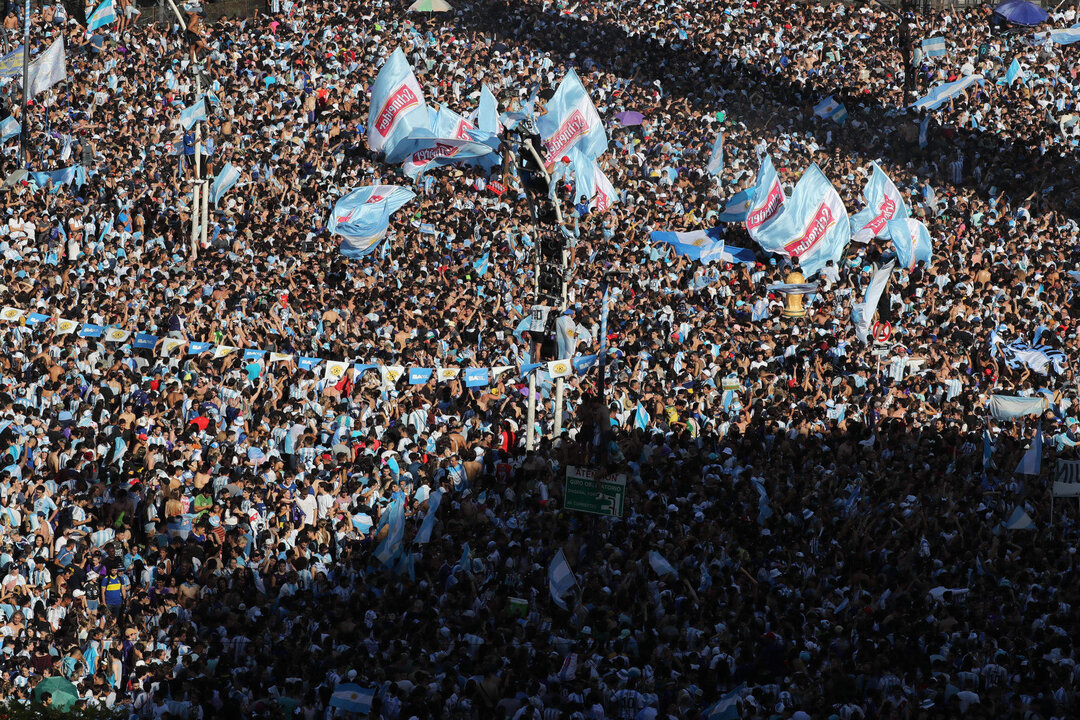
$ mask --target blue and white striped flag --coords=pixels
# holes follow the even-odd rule
[[[737,720],[740,716],[737,704],[744,692],[745,685],[742,684],[730,692],[722,696],[719,701],[709,708],[706,712],[706,720]]]
[[[387,567],[391,567],[402,550],[402,541],[404,534],[404,502],[399,498],[392,501],[379,522],[380,529],[385,524],[388,528],[387,534],[374,552],[374,556]]]
[[[210,201],[216,206],[225,193],[237,184],[241,174],[240,170],[230,163],[226,163],[225,165],[215,178],[211,187],[210,194]]]
[[[490,263],[490,252],[488,252],[475,262],[474,267],[479,277],[484,277],[488,271]]]
[[[415,543],[424,544],[429,543],[436,518],[436,512],[441,502],[443,491],[439,489],[430,493],[427,499],[428,503],[428,508],[415,539]]]
[[[608,332],[607,333],[610,304],[610,289],[606,287],[602,300],[602,304],[600,322],[600,327],[599,350],[598,355],[602,357],[607,350],[607,346],[608,342],[607,338]]]
[[[9,116],[9,117],[0,122],[0,142],[5,142],[11,138],[19,135],[21,131],[21,125],[13,117]]]
[[[1034,440],[1029,448],[1025,453],[1015,470],[1015,474],[1034,475],[1038,476],[1041,472],[1041,463],[1043,447],[1043,437],[1041,424],[1037,429]]]
[[[651,418],[649,414],[640,401],[637,404],[635,414],[635,427],[644,431],[646,430]]]
[[[845,124],[848,114],[845,106],[830,95],[814,107],[814,114],[819,117],[830,119],[841,125]]]
[[[939,36],[923,39],[921,43],[921,47],[925,55],[932,58],[943,57],[947,54],[946,42],[944,36]]]
[[[718,134],[711,151],[709,160],[707,166],[707,170],[710,175],[716,176],[722,171],[724,162],[723,144],[724,134],[722,129]]]
[[[984,429],[983,438],[983,472],[997,467],[993,460],[993,455],[996,449],[996,445],[993,441],[989,429]]]
[[[99,28],[116,21],[116,15],[113,0],[104,0],[93,12],[87,19],[87,30],[88,34]]]
[[[375,690],[371,688],[363,688],[357,684],[347,683],[341,683],[336,686],[330,700],[329,706],[360,715],[368,715],[371,711],[375,694]]]
[[[180,123],[185,130],[190,130],[193,125],[197,122],[206,120],[207,116],[204,97],[200,97],[197,102],[181,110],[180,119]]]
[[[1020,78],[1022,83],[1024,81],[1020,64],[1018,59],[1014,58],[1007,71],[1005,77],[1005,85],[1011,86],[1016,79]]]
[[[562,598],[576,583],[576,579],[566,560],[564,553],[561,548],[553,557],[549,567],[549,589],[553,602],[563,610],[568,610],[568,606]]]

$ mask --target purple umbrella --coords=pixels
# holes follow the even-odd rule
[[[614,118],[619,124],[625,127],[640,125],[644,119],[644,115],[642,113],[635,111],[625,111],[615,115]]]
[[[1014,24],[1032,26],[1045,22],[1048,18],[1048,13],[1040,6],[1026,0],[1009,0],[995,8],[995,12]]]

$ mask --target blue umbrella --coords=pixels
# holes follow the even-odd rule
[[[1003,17],[1010,22],[1018,25],[1033,26],[1045,22],[1048,18],[1048,14],[1042,7],[1026,0],[1009,0],[995,8],[995,13]]]

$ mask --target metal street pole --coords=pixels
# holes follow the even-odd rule
[[[24,7],[24,24],[22,60],[23,64],[23,86],[22,109],[20,129],[20,159],[19,164],[21,169],[28,169],[26,162],[27,150],[26,146],[29,133],[28,113],[29,89],[29,74],[30,62],[29,58],[30,46],[30,27],[31,5],[30,0],[25,0]]]

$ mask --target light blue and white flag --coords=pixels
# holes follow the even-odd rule
[[[490,264],[490,252],[487,252],[475,262],[473,266],[478,276],[483,277],[487,274]]]
[[[754,185],[737,193],[730,198],[725,205],[723,210],[717,217],[717,221],[727,223],[741,223],[747,220],[755,195],[757,189]]]
[[[711,151],[707,166],[707,170],[710,175],[715,176],[722,172],[724,161],[724,156],[723,147],[724,133],[722,129],[717,135]]]
[[[436,513],[440,505],[443,492],[441,489],[436,489],[430,493],[427,499],[428,505],[427,511],[415,538],[415,542],[421,544],[429,543],[436,518]]]
[[[944,36],[939,36],[923,39],[921,43],[921,48],[926,56],[934,58],[946,56],[947,52],[946,42]]]
[[[1010,86],[1019,78],[1023,82],[1024,80],[1020,63],[1018,59],[1014,57],[1007,71],[1004,80],[1005,85]]]
[[[376,691],[372,688],[364,688],[354,683],[339,683],[334,689],[329,702],[330,706],[341,710],[359,715],[368,715],[371,711]]]
[[[889,233],[887,225],[891,220],[909,217],[909,210],[901,194],[895,185],[882,169],[874,162],[871,169],[871,175],[863,191],[863,196],[866,207],[851,217],[852,241],[866,243],[875,237],[886,237]]]
[[[641,402],[639,401],[636,406],[634,422],[636,428],[645,431],[647,430],[651,417]]]
[[[501,126],[499,121],[498,104],[496,98],[486,84],[482,84],[481,93],[476,120],[477,120],[478,130],[489,136],[498,136],[501,130]]]
[[[578,203],[583,199],[588,200],[590,207],[595,211],[601,213],[610,208],[617,200],[617,195],[612,185],[594,158],[589,157],[579,149],[575,147],[568,152],[575,175],[574,203]]]
[[[783,191],[781,183],[770,156],[766,155],[762,161],[751,197],[752,201],[747,211],[746,220],[746,229],[751,238],[757,240],[760,234],[779,218],[784,205],[788,201]]]
[[[900,267],[910,270],[919,262],[929,263],[932,257],[932,241],[927,228],[921,221],[911,218],[891,220],[888,224],[888,231],[895,249]]]
[[[678,573],[668,560],[655,550],[651,550],[648,557],[650,565],[660,578],[670,573],[678,578]]]
[[[935,110],[963,92],[972,85],[977,83],[981,84],[984,80],[982,75],[975,74],[961,78],[955,81],[941,84],[933,88],[922,98],[913,103],[911,107],[919,109]]]
[[[21,125],[13,117],[9,116],[9,117],[0,122],[0,142],[5,142],[11,138],[19,135],[21,131]]]
[[[85,171],[80,165],[77,165],[53,171],[39,171],[30,173],[30,177],[39,188],[45,188],[51,181],[53,186],[52,191],[54,193],[58,191],[60,187],[74,183],[77,187],[81,187],[85,180]]]
[[[374,250],[387,231],[391,214],[415,197],[415,193],[403,186],[379,185],[354,189],[338,200],[334,207],[327,227],[329,231],[342,237],[341,251],[347,257],[354,258],[363,257]]]
[[[896,266],[896,260],[890,260],[875,271],[867,288],[862,302],[854,304],[852,308],[852,318],[857,338],[865,344],[869,343],[869,335],[877,308],[880,299]]]
[[[238,183],[241,173],[241,171],[230,163],[226,163],[216,177],[215,177],[210,190],[210,200],[216,208],[219,200],[233,187]]]
[[[367,137],[369,149],[376,153],[382,152],[391,165],[397,162],[409,152],[399,150],[398,146],[405,138],[431,137],[429,110],[420,87],[402,49],[397,47],[380,70],[371,91],[371,105],[368,118]]]
[[[997,467],[993,460],[993,455],[996,450],[996,445],[993,441],[989,429],[984,429],[983,438],[984,447],[983,448],[983,470],[984,472]]]
[[[608,324],[611,300],[610,297],[610,288],[605,288],[604,294],[601,300],[601,310],[599,336],[599,346],[598,355],[602,357],[607,352],[608,340]]]
[[[719,228],[713,228],[707,231],[679,232],[657,231],[650,233],[650,241],[654,243],[664,243],[672,246],[676,253],[705,264],[723,259],[724,244]]]
[[[824,119],[830,119],[841,125],[845,123],[848,117],[848,113],[845,106],[831,96],[824,99],[814,107],[814,114]]]
[[[402,542],[404,534],[404,503],[401,498],[393,499],[380,518],[379,528],[385,525],[389,528],[387,534],[374,551],[374,557],[386,566],[391,567],[402,551]]]
[[[180,115],[180,124],[186,130],[190,130],[197,121],[205,121],[207,117],[204,97],[200,97],[196,102],[189,106],[182,109]]]
[[[989,409],[991,417],[998,420],[1012,420],[1029,415],[1038,416],[1047,410],[1048,405],[1046,398],[1042,396],[1028,397],[997,395],[991,395]]]
[[[1030,447],[1025,453],[1018,464],[1015,471],[1016,474],[1033,475],[1039,475],[1041,472],[1041,464],[1043,448],[1043,437],[1041,423],[1037,428],[1034,440]]]
[[[584,155],[594,159],[604,153],[608,147],[608,139],[600,117],[575,71],[571,68],[564,77],[555,93],[547,103],[547,113],[536,121],[544,147],[544,165],[550,165],[565,156],[572,147],[578,146]]]
[[[559,549],[552,559],[549,568],[549,590],[553,601],[560,609],[569,610],[563,598],[576,584],[576,579],[568,564],[562,549]]]
[[[778,218],[759,229],[756,239],[764,250],[799,259],[800,268],[806,278],[810,278],[824,268],[828,259],[838,263],[851,237],[850,221],[842,199],[817,164],[812,164],[800,179]]]
[[[46,51],[38,55],[32,62],[28,71],[29,87],[29,96],[33,97],[39,93],[45,91],[66,78],[66,54],[62,34]]]
[[[1010,515],[1005,524],[1006,529],[1011,530],[1032,530],[1036,528],[1033,520],[1027,513],[1022,506],[1016,506]]]
[[[1041,32],[1033,34],[1033,41],[1038,44],[1049,43],[1053,43],[1061,45],[1068,45],[1080,41],[1080,24],[1076,24],[1069,28],[1065,29],[1057,29],[1046,32]]]
[[[87,19],[87,34],[91,33],[95,30],[117,21],[113,0],[104,0],[93,12]]]
[[[928,133],[931,117],[928,112],[920,123],[919,130],[919,148],[925,148],[928,146]]]
[[[722,695],[720,699],[706,711],[706,716],[705,720],[737,720],[740,716],[738,708],[738,703],[744,693],[745,684],[741,684],[736,688],[728,693]]]

